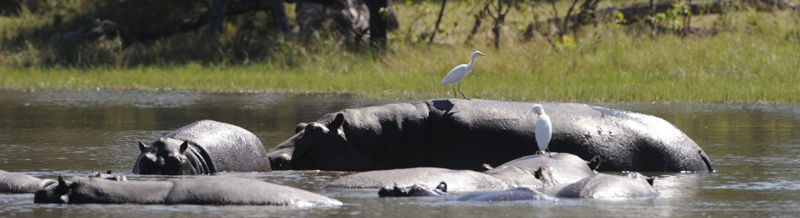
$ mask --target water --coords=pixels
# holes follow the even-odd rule
[[[39,217],[134,216],[184,217],[205,216],[223,217],[268,216],[316,217],[325,216],[400,217],[491,217],[504,216],[521,217],[544,216],[583,217],[794,217],[800,215],[800,198],[795,194],[800,188],[800,105],[678,104],[638,104],[599,104],[606,107],[634,111],[658,116],[674,124],[698,143],[710,157],[716,168],[717,173],[675,174],[656,174],[655,188],[662,194],[658,199],[613,201],[584,199],[535,202],[456,202],[433,198],[379,198],[376,190],[322,190],[319,186],[348,173],[308,171],[279,171],[268,173],[238,173],[215,175],[252,178],[304,189],[338,199],[346,204],[341,207],[308,208],[257,206],[139,205],[89,205],[32,204],[32,194],[0,195],[0,217],[15,216]],[[59,175],[74,176],[109,170],[127,174],[129,180],[165,180],[173,177],[129,175],[138,152],[137,141],[149,142],[184,125],[203,119],[211,119],[238,125],[255,133],[269,149],[292,136],[296,123],[314,121],[326,113],[348,108],[387,104],[391,102],[366,100],[344,95],[327,96],[264,94],[213,94],[190,92],[91,91],[38,91],[32,92],[0,91],[0,169],[12,172],[20,172],[42,178],[54,178]]]

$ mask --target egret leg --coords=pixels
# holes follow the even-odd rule
[[[453,87],[454,98],[457,98],[456,90],[455,87],[457,86],[453,85],[452,87]]]
[[[463,94],[464,93],[460,91],[460,83],[458,83],[458,92],[461,93],[462,97],[464,97],[465,99],[469,99]]]

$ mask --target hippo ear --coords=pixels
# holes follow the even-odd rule
[[[552,172],[550,168],[546,166],[542,166],[534,172],[534,177],[540,180],[545,184],[550,184],[552,183],[554,179],[553,178]]]
[[[60,203],[69,203],[69,197],[68,195],[70,191],[70,187],[69,186],[61,175],[59,175],[58,180],[58,184],[54,190],[54,194],[60,199]]]
[[[138,141],[139,145],[140,151],[144,152],[145,150],[149,148],[149,145],[147,145],[143,143],[140,141]]]
[[[542,168],[540,166],[540,168],[534,171],[534,177],[537,179],[542,180],[543,178],[542,172]]]
[[[184,153],[188,148],[188,141],[183,141],[185,142],[181,144],[179,152],[182,153]]]
[[[482,166],[484,171],[485,171],[493,169],[494,168],[490,165],[486,163],[485,162]]]
[[[646,178],[646,180],[652,187],[655,179],[655,178],[656,177],[650,177]]]
[[[55,189],[61,191],[69,188],[64,178],[60,175],[58,177],[58,185]]]
[[[447,192],[447,186],[445,182],[443,181],[435,188],[442,191],[443,192]]]
[[[308,124],[306,123],[300,123],[296,126],[295,130],[295,134],[296,134],[305,129]]]
[[[329,124],[328,129],[332,130],[339,129],[343,124],[345,120],[345,119],[342,113],[338,113],[333,121]]]

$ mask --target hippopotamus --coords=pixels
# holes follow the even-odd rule
[[[188,175],[211,174],[225,171],[234,172],[271,172],[266,150],[259,139],[252,133],[238,126],[210,120],[201,120],[178,129],[154,141],[149,146],[139,141],[139,148],[141,152],[133,168],[133,174]]]
[[[111,170],[109,170],[104,173],[99,172],[95,172],[91,174],[87,175],[87,177],[92,178],[100,178],[115,181],[127,181],[127,177],[123,175],[113,175]]]
[[[447,184],[443,182],[438,186],[432,190],[422,186],[416,185],[409,187],[393,187],[389,186],[381,188],[378,193],[380,197],[439,197],[461,201],[507,201],[530,200],[554,200],[554,198],[535,190],[525,187],[496,191],[490,191],[474,192],[468,193],[456,198],[456,197],[447,193]]]
[[[52,179],[42,179],[20,173],[14,173],[0,170],[0,193],[10,193],[15,194],[30,193],[34,193],[39,190],[52,185],[57,184],[57,181]],[[102,173],[98,172],[87,175],[86,177],[97,178],[118,181],[127,181],[127,178],[123,175],[111,175],[111,171],[107,171],[106,173]]]
[[[20,173],[14,173],[0,170],[0,193],[33,193],[49,185],[57,183],[56,181],[51,179],[42,179],[38,178],[28,175]]]
[[[326,184],[321,188],[334,189],[353,189],[380,188],[389,186],[406,187],[410,187],[416,185],[428,188],[432,188],[443,182],[445,182],[450,190],[461,191],[479,189],[506,189],[512,187],[501,179],[485,174],[470,170],[453,170],[441,168],[420,167],[416,168],[371,171],[358,173],[345,176],[339,178]],[[532,180],[536,180],[533,175],[528,175]],[[529,183],[542,184],[541,180],[537,183],[533,181]]]
[[[466,191],[484,189],[507,189],[519,187],[538,188],[570,184],[595,174],[583,160],[572,154],[554,152],[546,155],[533,155],[520,158],[481,173],[470,170],[456,170],[426,167],[362,172],[341,177],[324,185],[323,188],[342,188],[357,189],[390,187],[386,189],[408,189],[414,186],[431,189],[445,183],[448,190],[457,191]]]
[[[588,162],[573,154],[553,152],[549,152],[541,155],[533,155],[521,157],[485,171],[483,173],[500,179],[512,187],[528,187],[530,188],[545,187],[570,184],[595,174],[589,166],[593,162]],[[529,179],[532,174],[537,180]]]
[[[659,196],[658,191],[652,187],[654,178],[648,178],[638,173],[633,172],[625,175],[613,175],[601,173],[581,180],[565,187],[556,193],[555,197],[568,198],[583,198],[606,199],[648,198],[655,198]]]
[[[452,198],[453,196],[447,193],[447,186],[445,182],[441,182],[436,188],[432,190],[422,186],[415,184],[409,187],[387,186],[381,188],[378,192],[379,197],[441,197]]]
[[[529,188],[523,187],[518,188],[510,189],[507,190],[497,191],[474,192],[463,195],[455,199],[459,201],[507,201],[530,200],[554,200],[555,198],[549,196],[541,192]]]
[[[66,180],[62,177],[58,177],[58,184],[49,186],[36,192],[34,198],[34,203],[62,203],[73,204],[90,203],[113,204],[193,204],[204,205],[208,204],[219,205],[263,205],[286,206],[341,206],[341,202],[322,195],[291,187],[245,178],[206,176],[201,177],[178,179],[166,181],[132,181],[124,182],[112,181],[104,179],[79,177]]]
[[[497,165],[524,155],[534,154],[538,150],[534,130],[538,118],[532,110],[534,103],[497,101],[474,99],[443,99],[409,103],[399,103],[345,110],[327,114],[315,122],[298,124],[295,135],[273,148],[268,154],[271,165],[275,170],[304,170],[309,169],[351,171],[361,171],[421,167],[480,170],[483,164]],[[572,153],[583,159],[599,158],[602,162],[597,171],[620,171],[707,172],[714,170],[709,158],[697,144],[672,124],[658,117],[632,112],[574,103],[540,103],[549,116],[552,123],[552,137],[548,147],[550,151]]]

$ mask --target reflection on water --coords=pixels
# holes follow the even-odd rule
[[[284,171],[268,173],[240,173],[216,175],[246,177],[287,185],[315,192],[341,200],[346,206],[326,208],[296,208],[253,206],[137,205],[38,205],[32,203],[32,195],[0,195],[0,216],[72,217],[95,216],[151,216],[192,217],[198,215],[215,216],[321,216],[342,215],[396,217],[544,216],[580,217],[593,216],[633,217],[654,216],[668,217],[733,216],[793,216],[800,212],[800,202],[793,192],[800,190],[800,163],[798,157],[800,141],[800,105],[678,104],[598,104],[605,107],[628,110],[655,115],[673,123],[698,143],[712,159],[718,173],[660,174],[654,185],[661,194],[660,198],[649,200],[610,201],[561,199],[556,201],[487,202],[457,202],[436,198],[378,198],[376,190],[323,190],[318,187],[348,172]],[[260,94],[213,94],[190,92],[93,91],[74,92],[67,91],[22,92],[0,91],[0,169],[52,179],[59,175],[74,176],[108,170],[129,174],[138,152],[137,141],[149,142],[184,125],[203,119],[212,119],[237,125],[254,132],[268,149],[291,137],[296,123],[314,121],[326,113],[348,108],[385,104],[389,102],[358,99],[344,94],[332,96]],[[129,180],[164,180],[172,177],[128,175]]]

